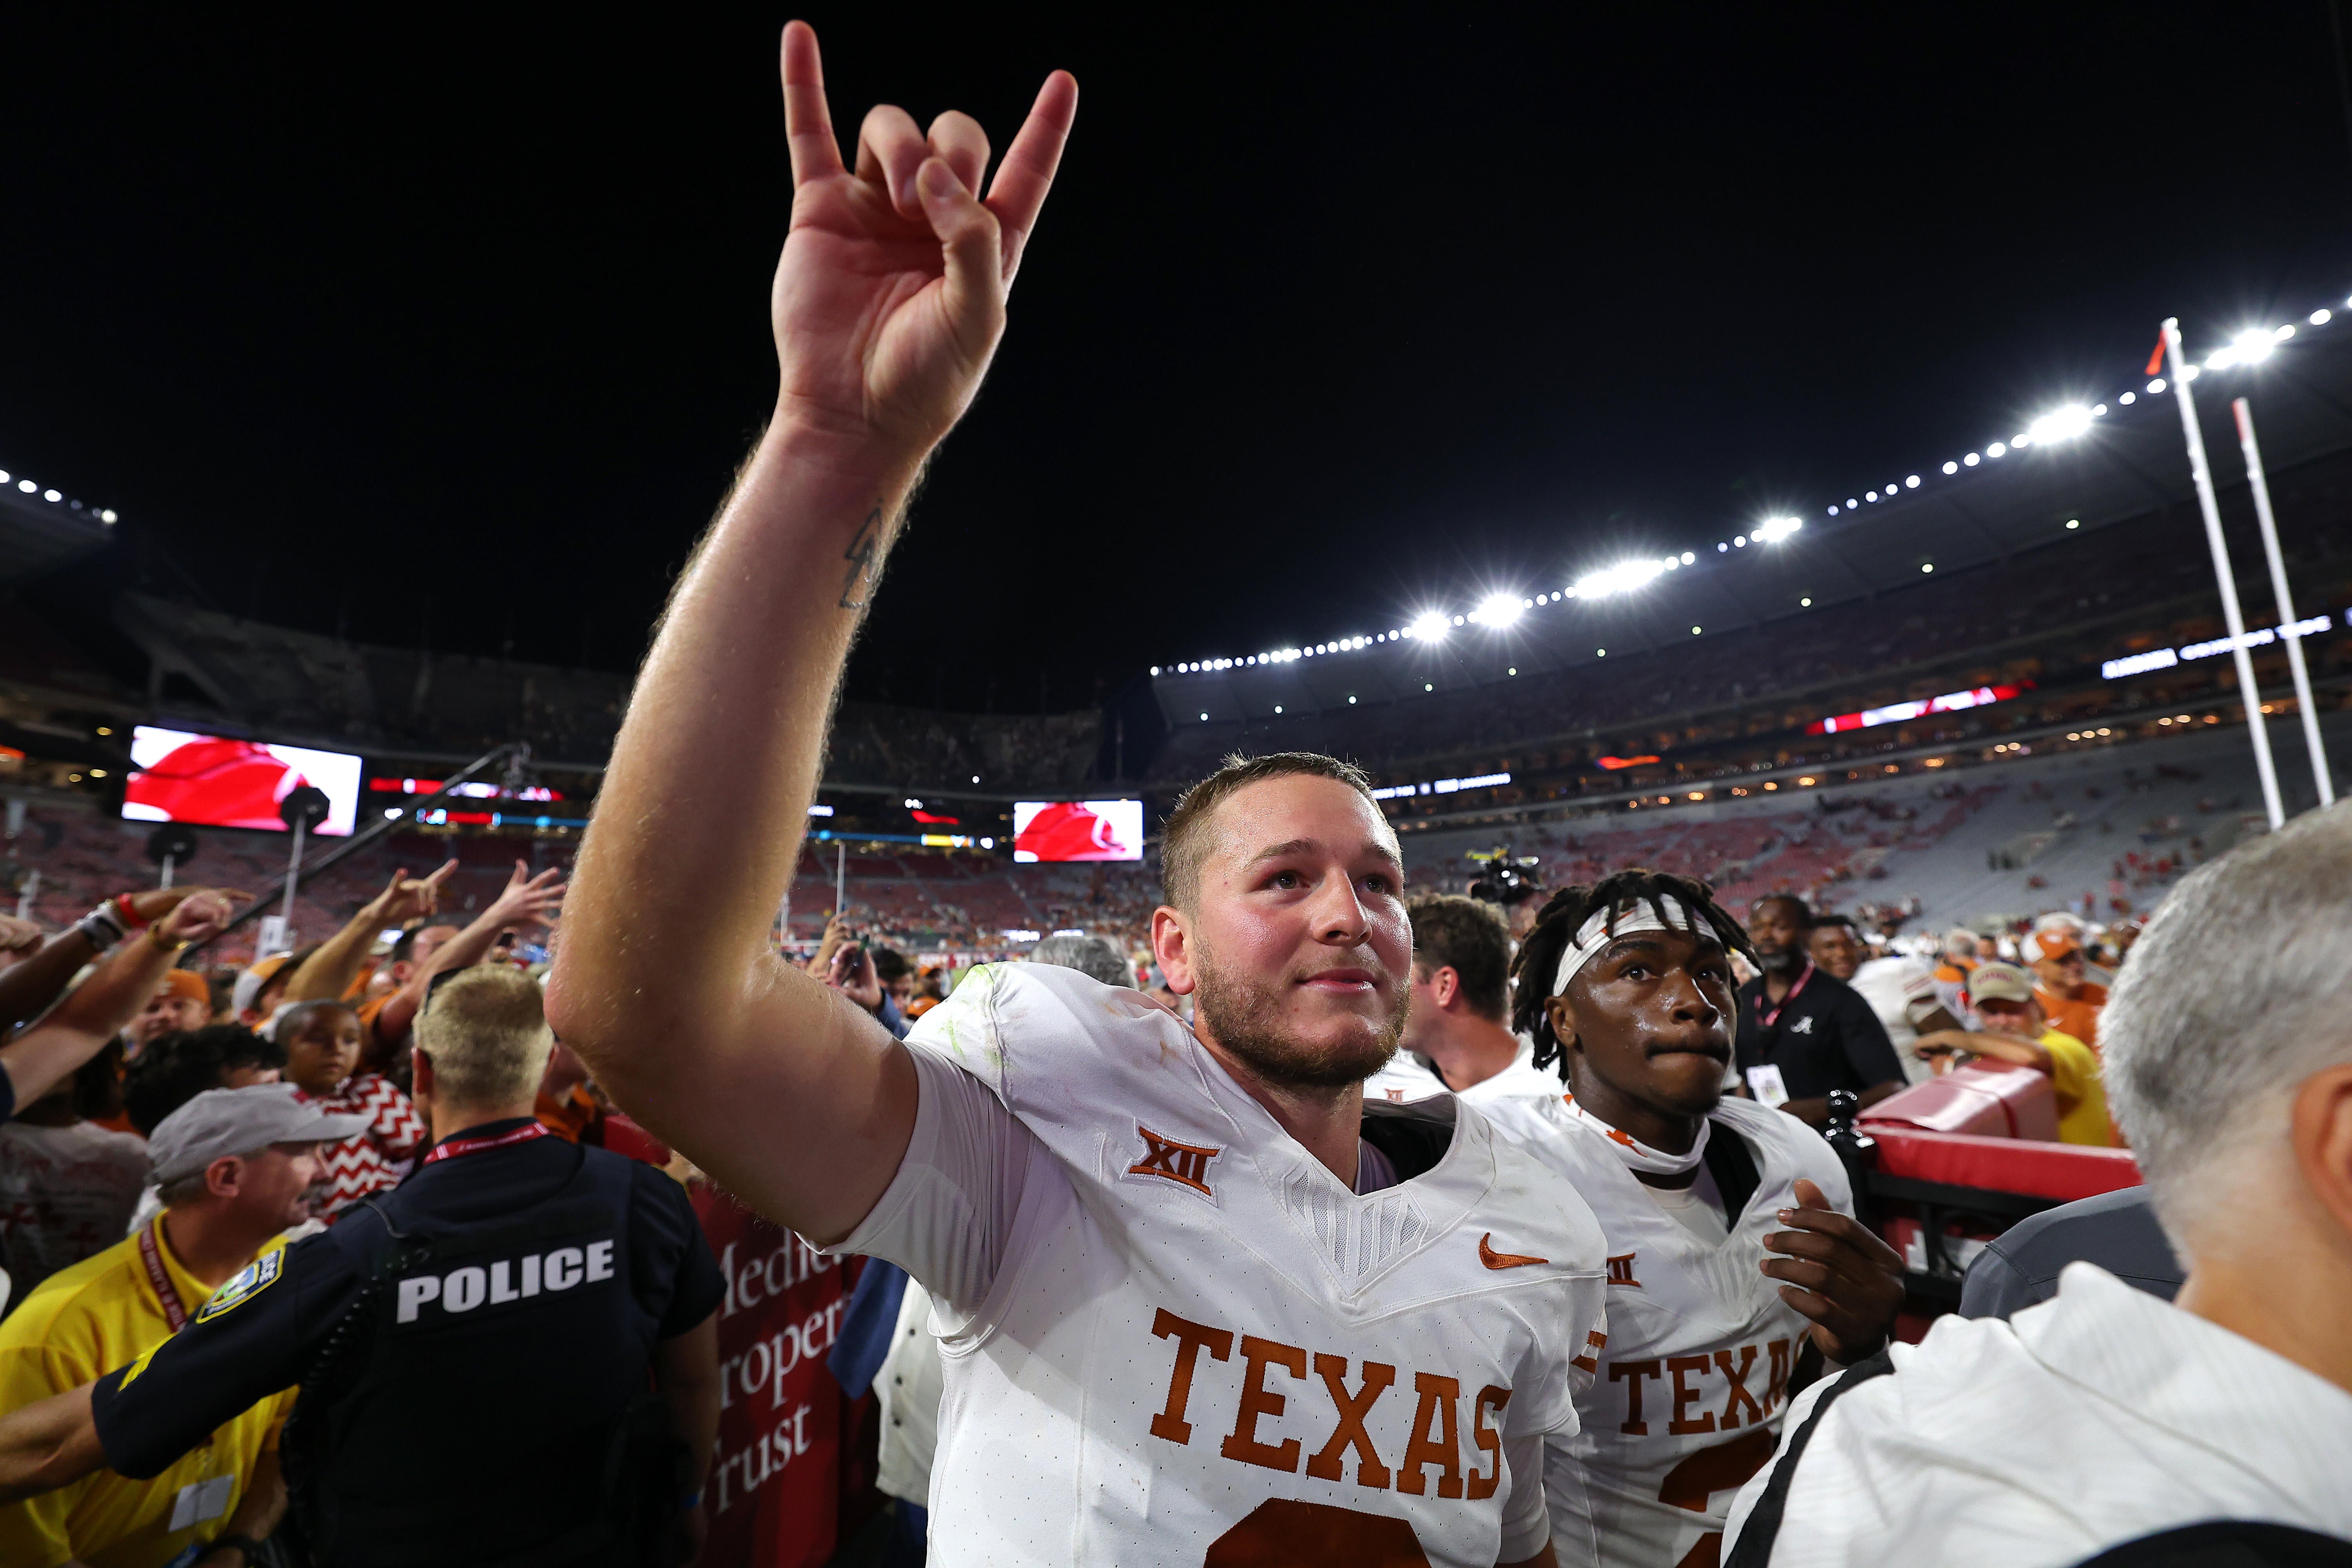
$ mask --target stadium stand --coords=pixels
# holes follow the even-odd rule
[[[1499,848],[1541,862],[1531,873],[1547,887],[1590,879],[1631,864],[1706,878],[1734,908],[1772,892],[1797,892],[1824,909],[1884,915],[1889,924],[1914,931],[1963,924],[1988,931],[2050,909],[2067,908],[2098,921],[2149,911],[2179,876],[2263,827],[2262,797],[2243,730],[2218,723],[2168,739],[2032,751],[1952,779],[1916,774],[1792,793],[1788,797],[1652,805],[1649,820],[1596,812],[1564,823],[1444,827],[1404,837],[1412,882],[1461,892],[1476,875],[1468,855]],[[2291,783],[2305,769],[2299,739],[2275,721],[2270,733],[2281,776]],[[2322,727],[2332,751],[2352,738],[2352,716],[2334,716]]]

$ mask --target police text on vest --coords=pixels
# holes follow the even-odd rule
[[[499,1259],[486,1266],[467,1265],[442,1275],[415,1275],[398,1281],[396,1320],[398,1323],[415,1322],[425,1306],[436,1303],[446,1313],[463,1313],[486,1302],[502,1304],[548,1292],[565,1291],[583,1282],[591,1283],[614,1279],[614,1241],[605,1238],[584,1247],[563,1247],[517,1259]]]

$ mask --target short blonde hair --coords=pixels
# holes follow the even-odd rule
[[[417,1043],[431,1062],[440,1096],[457,1103],[478,1107],[510,1104],[533,1096],[545,1073],[554,1039],[545,1019],[542,993],[534,980],[512,969],[481,965],[461,971],[436,989],[415,1026]]]
[[[1300,775],[1327,777],[1354,789],[1370,801],[1372,788],[1369,775],[1352,763],[1319,753],[1293,752],[1249,757],[1238,752],[1229,755],[1218,771],[1191,786],[1179,797],[1166,822],[1161,854],[1163,896],[1171,906],[1189,913],[1196,908],[1202,868],[1215,846],[1211,828],[1217,807],[1240,789],[1263,780]]]

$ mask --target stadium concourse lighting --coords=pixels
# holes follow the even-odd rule
[[[1428,611],[1414,618],[1405,629],[1407,636],[1424,641],[1442,641],[1446,636],[1449,624],[1446,616],[1441,612]]]

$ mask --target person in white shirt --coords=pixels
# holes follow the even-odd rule
[[[2242,846],[2184,879],[2158,910],[2121,975],[2103,1018],[2105,1082],[2187,1277],[2170,1305],[2081,1261],[2065,1268],[2056,1299],[2001,1320],[1940,1319],[1925,1340],[1811,1391],[1793,1407],[1779,1456],[1741,1491],[1726,1534],[1727,1564],[1806,1568],[1883,1563],[2053,1565],[2086,1560],[2205,1561],[2229,1541],[2243,1562],[2285,1561],[2286,1542],[2352,1542],[2352,805],[2339,805]]]
[[[1728,955],[1748,946],[1746,932],[1697,880],[1633,868],[1555,895],[1520,952],[1514,1024],[1535,1039],[1534,1062],[1568,1079],[1533,1068],[1542,1089],[1487,1109],[1496,1124],[1572,1184],[1600,1218],[1611,1254],[1608,1339],[1599,1374],[1580,1397],[1578,1427],[1549,1443],[1546,1469],[1556,1539],[1594,1538],[1612,1568],[1666,1568],[1712,1562],[1726,1511],[1739,1485],[1770,1456],[1789,1394],[1819,1376],[1824,1362],[1857,1362],[1879,1351],[1903,1300],[1900,1258],[1853,1218],[1847,1175],[1821,1134],[1797,1119],[1721,1091],[1736,1002]]]
[[[1868,1004],[1885,1029],[1909,1083],[1917,1084],[1934,1076],[1931,1065],[1913,1050],[1924,1033],[1962,1029],[1963,1024],[1946,1006],[1936,982],[1934,965],[1922,957],[1895,953],[1872,958],[1849,916],[1833,913],[1816,915],[1808,947],[1814,963],[1832,977],[1847,983]]]
[[[1410,1002],[1401,1048],[1381,1071],[1365,1083],[1365,1098],[1403,1103],[1453,1091],[1482,1108],[1513,1097],[1557,1095],[1559,1080],[1532,1068],[1532,1047],[1507,1026],[1512,942],[1503,912],[1496,904],[1459,895],[1418,893],[1407,902],[1413,942]]]
[[[1465,1107],[1366,1107],[1360,1087],[1393,1053],[1405,1011],[1410,948],[1398,843],[1359,770],[1303,752],[1234,763],[1187,792],[1168,820],[1151,950],[1171,989],[1195,1000],[1194,1028],[1139,993],[1034,963],[976,968],[899,1043],[845,997],[769,952],[773,914],[793,873],[842,667],[923,463],[974,395],[1003,329],[1006,292],[1075,115],[1076,83],[1052,76],[982,199],[989,143],[974,121],[950,111],[925,130],[888,105],[867,114],[853,172],[834,142],[813,32],[792,23],[782,50],[794,208],[772,300],[782,374],[776,413],[678,586],[634,695],[579,861],[549,992],[550,1019],[620,1105],[760,1210],[822,1245],[898,1262],[932,1296],[945,1375],[931,1483],[931,1555],[938,1563],[1552,1563],[1540,1478],[1543,1438],[1574,1426],[1576,1393],[1603,1340],[1603,1241],[1576,1194]]]

